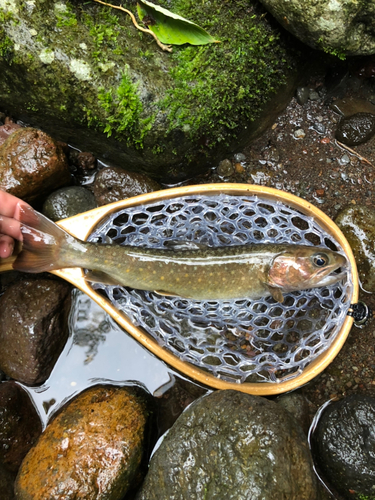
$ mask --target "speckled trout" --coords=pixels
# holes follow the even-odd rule
[[[30,208],[22,209],[20,217],[23,240],[23,249],[13,264],[14,269],[27,272],[40,272],[72,267],[78,267],[89,270],[85,279],[112,285],[119,285],[138,289],[155,291],[160,294],[173,295],[200,300],[243,298],[255,299],[271,295],[276,301],[282,302],[284,293],[329,285],[342,280],[347,261],[343,255],[325,248],[290,244],[254,244],[214,248],[193,243],[172,241],[168,248],[156,249],[84,242],[73,237],[42,215]]]

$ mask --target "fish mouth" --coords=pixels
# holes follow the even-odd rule
[[[344,263],[340,265],[336,264],[332,264],[324,269],[318,271],[315,275],[319,283],[319,286],[327,286],[338,282],[343,280],[347,276],[347,272],[348,264],[346,258]]]

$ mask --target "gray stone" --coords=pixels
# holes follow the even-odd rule
[[[318,423],[314,436],[314,450],[319,467],[329,485],[343,495],[345,499],[352,499],[355,491],[355,498],[374,498],[375,492],[375,398],[363,395],[352,395],[338,402],[331,403],[324,411]]]
[[[56,221],[64,219],[92,209],[97,207],[94,195],[88,190],[83,187],[77,186],[72,186],[68,187],[62,188],[48,196],[43,205],[43,214],[51,220]]]
[[[372,55],[375,51],[375,0],[306,0],[302,2],[298,0],[260,0],[264,5],[279,22],[282,26],[305,43],[314,48],[321,49],[339,55]]]
[[[298,424],[280,405],[266,399],[230,390],[216,392],[193,403],[178,419],[168,433],[151,459],[149,472],[136,500],[154,500],[174,498],[181,500],[215,499],[226,500],[248,499],[257,500],[272,500],[283,498],[290,500],[312,500],[317,498],[316,481],[307,440]]]
[[[0,106],[27,123],[45,127],[55,138],[87,151],[113,165],[147,173],[157,178],[177,172],[190,176],[209,166],[212,160],[224,157],[227,152],[245,145],[271,123],[288,102],[294,90],[295,72],[291,67],[298,67],[299,58],[293,48],[286,48],[287,38],[270,25],[256,1],[252,0],[247,10],[240,0],[231,1],[231,16],[219,0],[198,4],[185,0],[171,0],[165,7],[205,28],[222,42],[200,46],[175,46],[172,54],[162,51],[151,37],[136,30],[126,14],[95,3],[34,0],[25,4],[22,0],[0,0],[0,10],[3,19],[0,28]]]

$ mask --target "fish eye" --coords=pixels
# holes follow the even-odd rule
[[[322,267],[326,265],[328,262],[328,256],[325,254],[315,254],[312,258],[314,265],[318,267]]]

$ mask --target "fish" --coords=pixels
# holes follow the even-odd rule
[[[75,238],[47,218],[30,207],[21,208],[20,226],[23,237],[22,250],[12,265],[15,270],[27,272],[41,272],[76,267],[86,270],[86,281],[126,287],[197,300],[221,300],[245,298],[254,299],[271,296],[278,302],[283,302],[286,293],[331,285],[343,280],[348,263],[344,255],[324,247],[282,243],[262,243],[217,247],[212,247],[198,243],[172,240],[165,248],[159,249],[122,245],[87,242]]]

